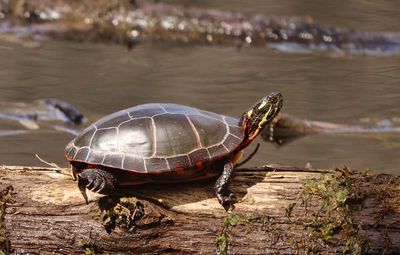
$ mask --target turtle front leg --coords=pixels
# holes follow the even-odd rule
[[[220,203],[225,209],[225,210],[229,210],[232,206],[235,201],[236,203],[236,197],[228,188],[229,183],[233,176],[234,170],[234,166],[232,162],[227,162],[224,166],[224,167],[223,171],[221,175],[217,180],[215,184],[215,189],[216,195]]]
[[[86,188],[93,192],[102,193],[108,192],[114,190],[117,183],[117,179],[113,175],[106,171],[101,169],[87,169],[78,175],[78,187],[82,194],[87,204],[88,202],[88,198],[86,192]]]

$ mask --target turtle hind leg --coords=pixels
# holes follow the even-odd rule
[[[224,208],[226,210],[230,210],[228,209],[233,208],[233,205],[236,201],[237,200],[235,195],[228,188],[229,183],[233,176],[234,170],[234,166],[232,162],[227,162],[224,167],[223,171],[221,175],[217,180],[215,184],[215,192],[218,199],[220,203]]]
[[[102,193],[106,193],[114,190],[117,183],[117,178],[105,170],[94,168],[96,169],[85,169],[82,173],[78,175],[78,187],[82,194],[87,204],[88,202],[88,198],[86,192],[86,188],[93,192]]]

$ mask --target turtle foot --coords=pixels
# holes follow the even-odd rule
[[[237,201],[237,199],[234,193],[230,192],[226,192],[228,193],[221,194],[217,194],[217,197],[220,203],[224,208],[227,211],[231,209],[234,209],[234,203],[238,202]]]
[[[88,203],[88,198],[86,193],[86,189],[90,190],[90,191],[99,193],[103,194],[108,192],[114,190],[117,182],[116,178],[113,175],[106,171],[101,169],[87,169],[78,175],[78,186],[82,194],[85,199],[86,203]]]
[[[237,201],[236,197],[228,188],[229,183],[232,178],[234,170],[234,166],[232,162],[227,162],[224,166],[224,167],[223,171],[221,175],[217,180],[215,184],[215,192],[218,199],[220,203],[224,208],[227,212],[230,209],[234,209],[234,208],[233,204]]]

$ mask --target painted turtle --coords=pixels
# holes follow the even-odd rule
[[[174,104],[146,104],[137,106],[114,113],[101,119],[87,128],[66,146],[66,157],[72,166],[74,178],[78,177],[78,186],[87,202],[86,188],[94,192],[107,193],[120,186],[140,184],[150,182],[167,183],[188,181],[218,176],[215,186],[215,192],[220,203],[227,209],[235,199],[234,194],[227,189],[235,167],[243,153],[242,150],[250,144],[262,130],[279,112],[283,103],[282,95],[278,92],[274,92],[259,101],[241,116],[241,120],[234,118],[186,106]]]

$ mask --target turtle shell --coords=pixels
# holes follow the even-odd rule
[[[66,146],[66,157],[71,162],[82,162],[93,165],[114,168],[142,173],[161,172],[182,169],[187,169],[203,163],[223,158],[232,153],[244,139],[244,133],[238,119],[209,112],[186,106],[174,104],[144,104],[111,114],[101,119],[87,128]]]

